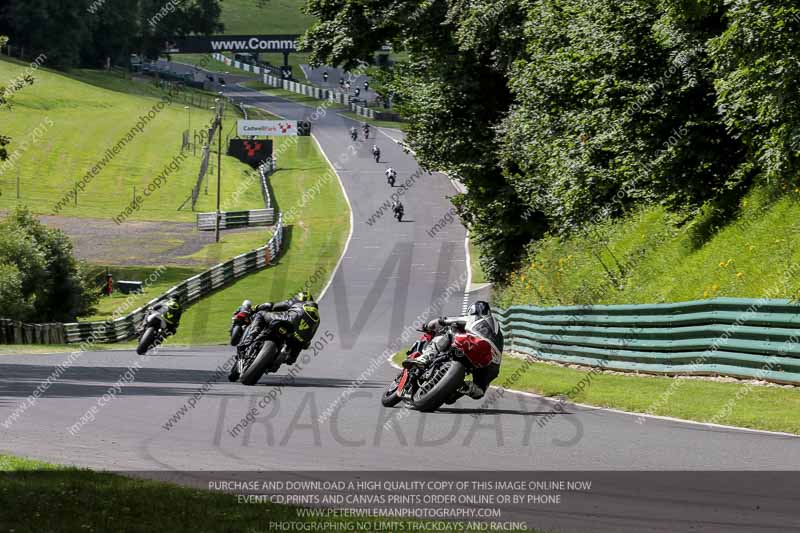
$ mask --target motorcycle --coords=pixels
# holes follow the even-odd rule
[[[295,356],[302,350],[308,348],[319,325],[319,312],[315,306],[304,305],[304,315],[298,322],[297,327],[290,321],[283,318],[274,318],[270,320],[250,345],[243,349],[238,349],[234,368],[230,376],[231,381],[239,380],[242,384],[250,386],[256,384],[264,374],[277,371],[286,361]]]
[[[230,346],[237,346],[242,337],[247,327],[251,324],[253,311],[252,308],[248,308],[243,304],[234,313],[231,320],[230,337]]]
[[[165,310],[151,310],[145,317],[141,326],[140,331],[139,343],[136,350],[138,355],[143,355],[154,346],[162,343],[168,334],[167,324],[164,318],[164,314]]]
[[[380,150],[374,150],[373,153],[374,158],[376,163],[379,163],[380,161]]]
[[[403,401],[409,402],[416,409],[423,412],[433,412],[445,403],[452,404],[462,396],[466,375],[493,362],[499,363],[503,347],[503,337],[493,316],[481,318],[470,324],[457,320],[445,320],[452,341],[447,349],[432,354],[426,365],[422,367],[414,364],[413,360],[419,357],[424,349],[433,339],[433,333],[422,330],[423,335],[407,353],[408,358],[403,364],[403,369],[385,391],[381,399],[383,406],[392,407]]]
[[[364,128],[363,131],[365,138],[365,139],[369,139],[370,128]]]
[[[395,210],[394,215],[398,222],[402,222],[402,218],[404,214],[404,212],[402,208]]]
[[[356,141],[358,140],[358,136],[357,131],[354,130],[350,132],[351,140],[355,142]]]
[[[392,173],[387,176],[387,180],[388,184],[392,187],[396,186],[395,185],[396,178],[394,173]]]

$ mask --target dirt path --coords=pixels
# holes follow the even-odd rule
[[[76,257],[99,265],[164,265],[203,266],[218,262],[210,258],[208,263],[202,260],[183,258],[200,250],[205,246],[214,242],[214,231],[197,231],[195,224],[184,223],[135,221],[119,225],[107,219],[52,216],[39,216],[40,220],[48,226],[61,229],[68,235],[74,244]],[[265,227],[230,230],[225,230],[226,234],[251,231],[265,232]]]

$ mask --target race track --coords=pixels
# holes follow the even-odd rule
[[[354,230],[339,268],[320,305],[323,322],[318,335],[333,339],[302,367],[294,382],[276,389],[286,370],[248,389],[213,373],[232,353],[229,347],[169,348],[142,361],[133,351],[86,352],[46,393],[8,428],[0,427],[0,451],[51,461],[119,471],[270,470],[425,470],[434,479],[438,470],[577,471],[586,479],[598,478],[596,493],[563,506],[509,505],[508,515],[527,520],[531,526],[567,531],[782,531],[796,526],[800,517],[794,489],[781,498],[758,493],[756,486],[689,483],[691,476],[659,484],[654,474],[649,486],[618,482],[600,471],[788,470],[800,466],[800,438],[656,419],[642,419],[623,413],[568,405],[565,413],[548,418],[554,402],[527,395],[507,394],[489,407],[476,411],[480,403],[465,399],[433,415],[381,407],[380,395],[395,372],[381,354],[399,340],[405,327],[426,311],[433,316],[460,313],[466,281],[465,230],[456,221],[431,237],[428,230],[451,208],[446,196],[456,193],[446,176],[423,174],[403,198],[408,222],[398,223],[387,213],[371,225],[366,222],[391,194],[382,172],[388,164],[398,170],[398,183],[419,171],[415,161],[383,131],[377,137],[385,163],[375,164],[364,141],[352,145],[346,131],[354,122],[330,110],[313,124],[313,134],[339,174],[352,208]],[[0,422],[8,416],[66,356],[62,355],[0,356]],[[311,108],[237,87],[229,87],[230,96],[290,119],[309,119]],[[67,430],[137,361],[143,369],[74,436]],[[189,409],[185,409],[191,396],[210,378],[213,386]],[[256,422],[237,432],[233,431],[252,408]],[[187,412],[167,430],[164,425],[183,407]],[[430,307],[450,287],[450,296],[442,307]],[[349,389],[356,378],[361,385]]]

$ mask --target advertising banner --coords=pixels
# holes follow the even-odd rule
[[[292,121],[282,120],[278,121],[274,120],[237,120],[237,133],[239,137],[263,137],[286,136],[298,136],[298,126],[297,121]]]

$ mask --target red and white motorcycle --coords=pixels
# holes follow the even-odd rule
[[[453,403],[462,396],[466,375],[478,369],[483,368],[494,362],[500,364],[503,347],[503,337],[496,319],[492,315],[477,317],[473,320],[455,319],[445,319],[439,323],[446,327],[439,335],[448,335],[450,341],[444,350],[436,349],[424,366],[419,366],[411,362],[420,356],[427,345],[434,341],[434,332],[420,330],[423,334],[407,353],[409,360],[403,362],[404,368],[383,394],[382,404],[387,407],[391,407],[402,401],[406,401],[419,411],[428,412],[434,411],[446,403]]]

